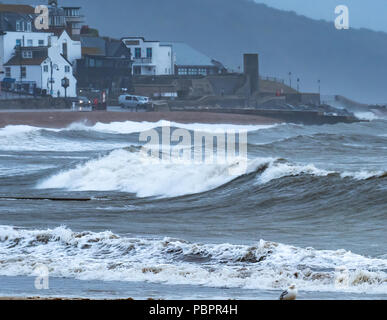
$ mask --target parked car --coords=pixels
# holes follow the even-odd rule
[[[90,101],[87,97],[83,96],[80,96],[76,99],[78,99],[77,104],[78,106],[85,107],[91,106],[91,99]]]
[[[150,99],[148,97],[131,95],[126,94],[124,95],[120,95],[118,99],[119,105],[124,108],[134,108],[145,107],[150,103]]]

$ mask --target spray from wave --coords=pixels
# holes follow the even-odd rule
[[[231,174],[229,170],[239,165],[240,160],[237,156],[224,163],[200,163],[194,162],[182,163],[167,161],[157,161],[139,152],[137,148],[117,149],[105,156],[80,164],[76,168],[60,172],[42,181],[37,185],[37,189],[66,189],[70,191],[119,191],[133,193],[140,197],[173,197],[206,192],[227,184],[238,177]],[[312,164],[303,165],[290,163],[283,159],[266,157],[247,160],[247,169],[242,175],[256,172],[256,184],[265,184],[280,178],[304,175],[310,175],[318,177],[325,177],[331,175],[341,176],[341,178],[352,178],[358,180],[365,180],[378,177],[385,177],[386,173],[381,171],[375,172],[338,172],[319,169]]]
[[[225,163],[218,164],[190,163],[180,163],[165,161],[159,161],[155,162],[153,158],[141,155],[140,152],[133,152],[126,149],[120,149],[112,152],[107,156],[90,161],[84,164],[79,165],[74,169],[59,173],[38,184],[38,189],[63,188],[76,191],[105,191],[116,190],[136,194],[140,197],[158,196],[165,197],[171,197],[204,192],[218,187],[231,181],[237,177],[230,174],[230,168],[237,166],[240,159],[236,158]],[[267,159],[256,159],[248,164],[246,173],[250,173],[266,163]]]
[[[35,267],[42,264],[47,266],[51,276],[75,278],[81,280],[89,280],[144,281],[177,284],[201,285],[213,287],[236,287],[248,289],[273,289],[280,288],[294,282],[303,290],[318,291],[337,291],[374,293],[387,292],[387,260],[382,258],[370,258],[355,254],[345,250],[318,250],[311,248],[300,248],[283,244],[261,240],[254,245],[212,244],[191,243],[183,240],[167,238],[161,239],[148,239],[121,237],[108,231],[102,232],[74,232],[66,227],[44,230],[32,230],[18,229],[7,226],[0,226],[0,275],[13,276],[32,275]]]

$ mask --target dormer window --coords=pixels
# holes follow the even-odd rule
[[[22,32],[21,27],[22,22],[21,21],[17,21],[16,24],[16,31],[20,32],[21,30]]]
[[[22,51],[22,57],[25,59],[32,59],[32,51],[28,50],[24,50],[26,51]]]
[[[32,30],[32,23],[31,22],[27,22],[27,29],[26,27],[27,31],[27,32],[31,32]]]

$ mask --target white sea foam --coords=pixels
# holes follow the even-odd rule
[[[69,129],[78,130],[87,130],[98,131],[107,133],[126,134],[141,132],[160,127],[167,126],[185,129],[194,131],[211,132],[217,132],[220,130],[224,131],[231,130],[237,130],[253,131],[272,128],[278,125],[244,125],[222,124],[206,124],[198,123],[186,124],[162,120],[157,122],[138,122],[130,121],[120,122],[102,123],[98,122],[93,126],[86,126],[83,124],[74,124],[69,127]]]
[[[160,239],[151,239],[120,237],[108,231],[96,233],[92,232],[74,232],[65,227],[45,230],[32,230],[18,229],[7,226],[0,226],[0,276],[31,276],[36,265],[43,264],[47,266],[51,276],[75,278],[81,280],[132,281],[146,281],[158,283],[200,285],[215,287],[235,287],[249,289],[276,289],[285,287],[294,282],[300,290],[309,291],[361,292],[370,294],[385,293],[387,289],[387,259],[366,257],[344,250],[318,250],[311,248],[302,248],[261,240],[253,245],[213,244],[192,243],[181,240],[168,238]]]
[[[61,130],[59,129],[41,128],[23,125],[12,125],[0,129],[0,150],[13,151],[66,151],[70,152],[75,151],[104,150],[110,150],[117,147],[123,147],[128,144],[114,142],[100,141],[85,141],[69,138],[59,137],[56,135],[50,136],[50,132],[54,133],[71,130],[69,129],[65,129]],[[44,132],[48,132],[48,134],[44,134]]]
[[[115,190],[137,194],[140,197],[156,196],[171,197],[204,192],[220,186],[236,178],[234,175],[230,174],[230,169],[237,165],[241,159],[237,158],[227,163],[214,163],[210,164],[190,162],[186,163],[180,163],[165,161],[155,161],[150,157],[142,155],[138,152],[130,152],[125,149],[113,150],[109,155],[80,164],[76,168],[59,173],[45,180],[38,184],[38,189],[62,188],[74,191],[84,191],[88,190],[99,191],[110,191]],[[269,160],[264,158],[248,162],[247,173],[254,171]]]
[[[339,175],[343,178],[352,178],[356,180],[366,180],[371,178],[375,178],[384,176],[387,173],[385,172],[380,170],[376,171],[372,171],[360,170],[362,171],[357,171],[353,172],[349,171],[345,171]]]
[[[269,166],[262,174],[258,176],[257,181],[260,184],[264,184],[276,179],[279,179],[284,177],[302,175],[300,174],[307,175],[322,176],[326,176],[334,172],[328,171],[316,168],[313,164],[303,165],[298,165],[289,163],[285,163],[276,161],[272,161]]]
[[[356,112],[354,113],[357,118],[361,120],[366,120],[371,121],[381,119],[381,118],[374,113],[370,111],[368,112]]]
[[[72,169],[60,172],[39,182],[37,186],[38,189],[65,189],[71,191],[117,191],[133,193],[140,197],[148,197],[152,196],[163,197],[173,197],[210,191],[231,181],[237,177],[231,174],[231,169],[238,166],[241,159],[236,157],[223,163],[208,163],[165,161],[155,161],[153,157],[146,156],[137,150],[117,149],[106,155],[79,165]],[[293,164],[282,159],[266,158],[247,159],[247,169],[240,174],[248,174],[259,170],[256,179],[256,184],[265,184],[277,179],[301,175],[309,175],[319,177],[324,177],[334,173],[344,178],[349,177],[358,180],[364,180],[375,177],[382,177],[385,173],[381,171],[337,172],[320,169],[311,164]]]
[[[14,135],[18,135],[26,133],[33,132],[41,130],[41,128],[25,125],[10,125],[3,128],[0,128],[0,137],[4,137],[4,136],[8,137]]]
[[[169,125],[173,127],[212,133],[226,132],[232,130],[236,132],[241,131],[253,131],[275,127],[277,125],[243,125],[221,124],[183,124],[161,120],[157,122],[136,122],[132,121],[105,123],[97,123],[93,126],[88,126],[84,123],[74,123],[63,129],[42,128],[25,125],[10,125],[0,129],[0,150],[15,151],[70,151],[109,150],[126,146],[126,143],[106,140],[84,141],[75,138],[63,137],[56,135],[44,134],[44,132],[49,133],[54,133],[70,131],[82,131],[97,132],[111,134],[126,134],[137,133]]]

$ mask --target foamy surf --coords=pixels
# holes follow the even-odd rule
[[[373,112],[369,111],[370,112],[356,112],[354,113],[356,118],[358,118],[360,120],[364,120],[371,121],[381,119],[383,118],[379,116]]]
[[[44,179],[36,185],[38,189],[65,189],[69,191],[118,191],[136,194],[139,197],[175,197],[206,192],[225,185],[239,176],[256,172],[255,184],[265,184],[285,177],[306,176],[326,177],[330,175],[334,175],[344,178],[351,178],[357,180],[367,180],[371,178],[383,177],[387,174],[382,171],[337,172],[320,169],[311,164],[298,164],[289,162],[283,159],[266,157],[262,158],[247,159],[246,170],[236,176],[232,174],[232,169],[238,167],[242,159],[238,157],[229,159],[225,162],[216,162],[210,163],[190,161],[186,162],[170,161],[159,161],[140,152],[138,148],[116,149],[105,156],[79,164],[75,168],[59,172],[50,177]]]
[[[38,184],[38,189],[44,189],[61,188],[74,191],[107,191],[116,190],[135,194],[139,197],[159,196],[164,197],[173,197],[204,192],[211,190],[227,183],[236,178],[229,170],[238,165],[240,159],[236,158],[224,163],[197,163],[193,162],[181,163],[166,161],[156,161],[152,158],[144,155],[137,151],[129,151],[125,149],[113,150],[109,155],[79,165],[73,169],[61,172],[45,180]],[[261,166],[267,163],[267,159],[263,158],[248,162],[246,174],[254,171]]]
[[[387,289],[387,260],[383,258],[374,258],[362,256],[345,250],[317,250],[313,248],[301,248],[279,243],[261,240],[252,245],[216,244],[191,243],[183,240],[167,238],[159,239],[152,239],[121,237],[109,231],[101,232],[75,232],[65,227],[43,230],[33,230],[19,229],[8,226],[0,226],[0,276],[29,276],[34,274],[34,268],[42,264],[48,267],[50,276],[73,278],[80,280],[130,281],[144,281],[158,283],[199,285],[213,287],[252,289],[276,289],[285,287],[290,283],[295,283],[301,291],[330,291],[364,293],[370,294],[385,293]]]
[[[13,151],[68,151],[111,150],[116,148],[125,147],[128,143],[112,141],[93,136],[93,132],[102,134],[125,135],[139,133],[166,126],[185,129],[191,131],[197,131],[209,133],[215,133],[238,132],[242,131],[249,132],[272,128],[278,125],[243,125],[221,124],[185,124],[161,120],[157,122],[136,122],[132,121],[105,123],[99,122],[92,126],[89,126],[82,122],[74,123],[63,129],[58,129],[39,127],[24,125],[10,125],[0,129],[0,150]],[[83,141],[75,136],[68,136],[69,132],[81,132],[83,131],[89,133],[88,139]]]
[[[138,133],[161,127],[167,126],[184,129],[192,131],[198,131],[211,133],[220,131],[223,132],[231,130],[240,131],[238,130],[249,131],[255,131],[265,129],[269,129],[277,126],[276,124],[272,125],[244,125],[222,124],[209,124],[199,123],[185,124],[163,120],[156,122],[137,122],[131,121],[119,122],[103,123],[99,122],[92,126],[87,126],[81,123],[72,124],[68,129],[77,130],[89,130],[102,132],[106,133],[125,134]]]

